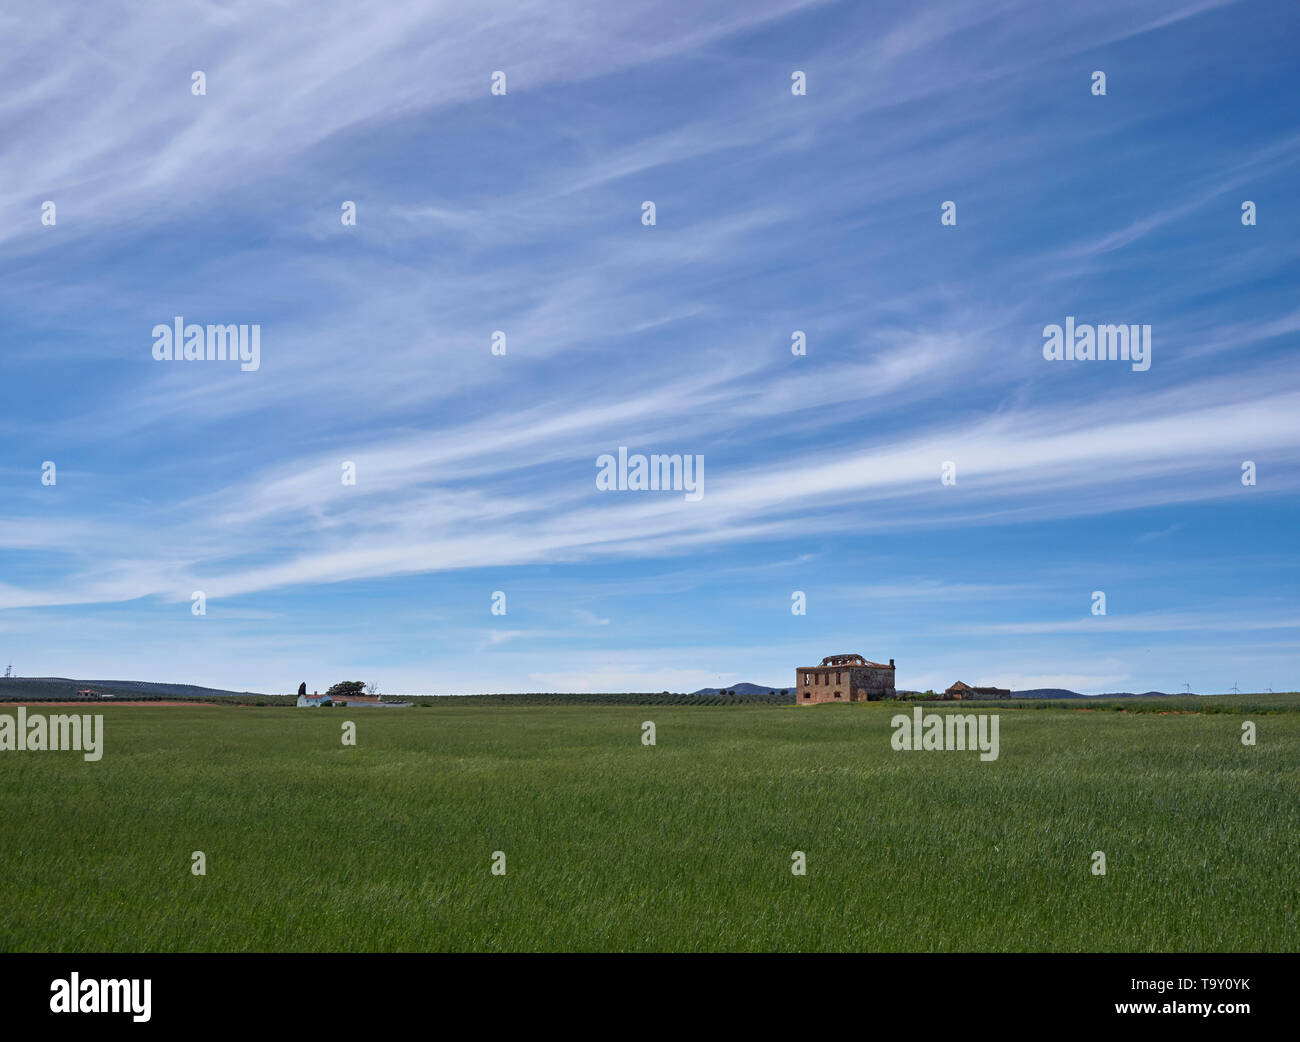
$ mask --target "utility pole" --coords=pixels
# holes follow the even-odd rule
[[[4,676],[5,679],[10,679],[13,675],[12,670],[13,668],[11,662],[7,667]]]

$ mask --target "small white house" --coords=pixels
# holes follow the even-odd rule
[[[326,695],[315,694],[311,695],[301,694],[297,697],[296,707],[313,707],[332,706],[332,700]]]

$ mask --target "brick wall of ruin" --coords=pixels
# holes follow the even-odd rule
[[[866,700],[874,701],[885,697],[892,698],[895,694],[895,671],[887,668],[853,667],[853,690],[862,692]]]

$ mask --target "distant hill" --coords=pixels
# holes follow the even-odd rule
[[[1055,688],[1044,688],[1012,691],[1010,696],[1014,699],[1049,700],[1101,698],[1120,698],[1175,697],[1171,694],[1157,691],[1149,691],[1138,694],[1125,692],[1091,696],[1067,689]],[[771,687],[749,683],[742,683],[724,688],[703,688],[691,693],[698,695],[717,695],[724,691],[744,695],[766,694],[772,690],[779,694],[782,690],[791,691],[790,687]],[[899,695],[904,697],[919,694],[919,692],[899,690]],[[1176,693],[1186,697],[1187,693]]]
[[[1069,689],[1052,688],[1011,691],[1011,698],[1018,699],[1052,700],[1098,698],[1118,698],[1173,697],[1165,692],[1150,691],[1139,694],[1124,692],[1093,696],[1083,694]],[[753,695],[793,690],[788,685],[781,687],[766,686],[749,683],[742,683],[722,688],[712,687],[700,689],[690,694],[701,695],[717,695],[724,691],[741,695]],[[918,692],[905,692],[900,690],[899,695],[914,695]]]
[[[789,685],[781,686],[767,686],[748,683],[741,683],[721,688],[713,687],[700,689],[689,694],[696,695],[716,695],[726,692],[741,695],[756,695],[761,694],[765,695],[772,691],[778,694],[783,690],[790,691]]]
[[[37,678],[0,678],[0,701],[22,699],[50,701],[76,700],[78,691],[88,689],[102,695],[111,695],[118,699],[141,698],[271,698],[280,697],[257,692],[241,692],[193,685],[121,680],[80,680],[53,677]],[[1138,694],[1126,692],[1089,696],[1068,689],[1043,688],[1012,691],[1012,699],[1041,700],[1147,698],[1188,697],[1186,692],[1170,694],[1152,690]],[[761,685],[746,682],[721,688],[709,687],[676,697],[718,697],[724,693],[744,698],[761,697],[765,703],[769,692],[774,692],[779,702],[782,691],[786,692],[786,701],[794,702],[793,688]],[[460,696],[540,700],[544,697],[573,701],[611,702],[612,695],[558,695]],[[648,694],[634,696],[638,699],[661,700],[663,695]],[[918,693],[899,690],[900,696],[907,697]]]
[[[109,694],[119,698],[148,696],[157,697],[258,697],[258,692],[238,692],[192,685],[116,680],[77,680],[65,678],[16,678],[0,678],[0,699],[39,699],[46,700],[75,699],[79,690],[89,689],[101,694]]]
[[[1177,695],[1188,696],[1189,692],[1175,693],[1171,694],[1157,691],[1149,691],[1138,694],[1127,692],[1108,693],[1095,696],[1086,695],[1067,689],[1046,688],[1017,691],[1012,692],[1012,698],[1052,700],[1065,699],[1096,698],[1100,699],[1173,697]]]

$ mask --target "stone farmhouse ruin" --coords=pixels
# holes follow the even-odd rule
[[[887,665],[869,661],[856,654],[827,656],[819,666],[797,668],[796,673],[796,700],[800,705],[839,701],[851,702],[872,701],[895,697],[895,666],[892,658]]]
[[[895,661],[890,659],[888,665],[870,661],[856,654],[826,656],[819,666],[797,668],[796,673],[796,700],[798,704],[807,705],[838,701],[849,702],[873,701],[898,698],[895,686]],[[992,687],[976,687],[957,681],[941,694],[927,693],[924,697],[931,700],[1011,700],[1011,690]],[[903,698],[914,697],[917,692],[903,692]]]
[[[993,687],[972,687],[958,680],[944,692],[944,698],[951,700],[1010,700],[1012,696],[1010,690]]]

